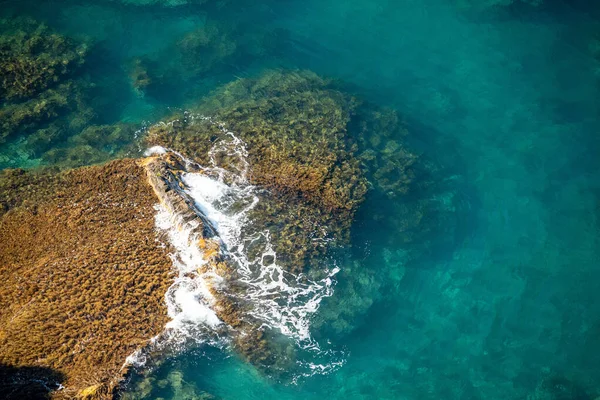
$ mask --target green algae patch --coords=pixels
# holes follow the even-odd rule
[[[54,392],[54,398],[107,398],[119,381],[126,357],[161,332],[168,319],[164,305],[164,295],[171,282],[170,273],[172,266],[166,250],[156,239],[154,220],[156,198],[148,182],[145,170],[134,160],[120,160],[101,166],[81,168],[65,172],[9,170],[0,173],[0,276],[3,282],[0,299],[0,363],[15,366],[39,366],[58,371],[66,377],[63,390]]]

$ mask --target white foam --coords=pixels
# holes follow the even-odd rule
[[[277,262],[277,255],[271,244],[271,234],[268,229],[249,237],[245,237],[243,227],[252,222],[248,218],[248,214],[258,203],[257,189],[246,181],[247,168],[245,144],[231,132],[225,131],[227,137],[217,142],[211,151],[211,156],[219,152],[226,152],[229,161],[237,157],[239,161],[234,163],[238,167],[235,172],[224,169],[217,165],[216,157],[211,158],[212,165],[201,173],[187,173],[182,175],[182,179],[188,188],[187,192],[194,200],[196,204],[214,226],[240,276],[240,280],[246,284],[245,300],[252,300],[253,307],[249,313],[268,327],[279,330],[283,334],[295,339],[304,348],[316,346],[310,336],[310,316],[318,310],[321,300],[332,294],[334,282],[332,278],[340,269],[334,268],[327,272],[327,277],[319,281],[311,281],[302,276],[298,276],[285,271]],[[247,247],[259,243],[263,247],[260,257],[251,260],[248,256]],[[273,260],[266,265],[266,259]],[[212,172],[212,177],[206,174]]]
[[[332,277],[340,270],[334,266],[324,273],[326,278],[316,281],[287,272],[278,264],[277,255],[271,243],[271,234],[268,229],[243,229],[253,223],[249,218],[249,213],[260,201],[258,189],[246,181],[249,168],[245,144],[231,132],[205,117],[185,113],[184,117],[188,123],[199,120],[217,125],[223,131],[223,137],[215,143],[209,152],[210,166],[201,166],[175,152],[188,168],[192,165],[201,172],[190,172],[182,174],[182,181],[187,187],[186,191],[215,229],[221,242],[221,250],[225,252],[231,266],[236,268],[239,280],[244,283],[245,291],[237,296],[241,296],[243,301],[251,303],[249,314],[265,326],[278,331],[294,340],[301,348],[313,352],[321,352],[318,344],[310,337],[310,317],[318,310],[321,300],[333,293],[334,281]],[[227,285],[214,271],[202,272],[207,266],[201,250],[196,244],[198,240],[193,222],[184,223],[181,217],[172,213],[163,206],[157,204],[156,227],[167,234],[168,241],[175,250],[171,256],[177,275],[173,284],[165,295],[170,321],[167,326],[168,336],[191,338],[198,341],[198,326],[213,329],[223,324],[213,310],[215,300],[209,290],[209,285]],[[147,150],[146,154],[163,154],[173,151],[156,145]],[[255,249],[260,246],[260,255],[254,259],[249,258],[249,246]],[[219,164],[222,159],[227,159],[227,168]],[[250,235],[246,231],[256,232]]]
[[[156,205],[157,213],[155,217],[156,227],[167,234],[168,239],[175,251],[171,256],[174,265],[178,274],[174,282],[165,295],[168,312],[171,320],[166,327],[184,334],[187,332],[187,324],[204,325],[215,327],[221,323],[212,308],[215,300],[209,289],[209,284],[218,284],[222,279],[213,271],[201,272],[202,267],[206,265],[202,252],[197,245],[198,235],[195,231],[198,223],[190,222],[183,222],[181,217],[172,213],[165,207],[161,205]]]
[[[160,146],[153,146],[145,151],[144,154],[145,156],[158,155],[165,154],[167,151],[164,147]]]

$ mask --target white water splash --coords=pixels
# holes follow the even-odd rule
[[[162,206],[158,205],[155,219],[157,228],[167,233],[170,244],[174,247],[175,252],[170,255],[178,275],[173,284],[168,290],[165,296],[168,311],[171,321],[167,324],[167,328],[182,333],[187,332],[189,323],[195,326],[204,325],[215,327],[221,323],[212,308],[214,304],[214,299],[209,289],[209,282],[216,285],[223,279],[214,272],[200,273],[200,268],[206,264],[201,252],[197,245],[199,237],[194,230],[198,226],[196,221],[183,223],[182,219]]]
[[[321,352],[319,345],[310,336],[310,318],[318,309],[322,299],[333,294],[334,276],[339,270],[336,266],[324,274],[325,278],[315,281],[287,272],[278,264],[277,255],[271,243],[271,233],[268,229],[243,229],[254,223],[249,218],[249,214],[260,201],[259,190],[247,181],[248,166],[246,145],[231,132],[205,117],[186,114],[187,123],[199,120],[220,126],[224,136],[215,143],[209,152],[210,166],[201,166],[173,151],[159,146],[152,147],[146,151],[147,155],[173,153],[180,157],[188,169],[202,172],[188,172],[181,175],[183,183],[187,186],[186,191],[215,229],[222,244],[221,249],[226,255],[231,266],[237,270],[239,280],[244,284],[243,300],[252,304],[249,315],[266,327],[276,330],[294,340],[300,348],[313,352]],[[158,230],[164,232],[175,251],[171,256],[177,275],[176,279],[165,295],[170,321],[166,327],[167,336],[179,340],[183,338],[201,341],[205,339],[202,334],[203,330],[217,328],[222,325],[213,309],[215,300],[208,289],[209,285],[227,285],[215,272],[199,273],[206,264],[201,250],[196,244],[199,239],[194,232],[195,226],[157,204],[156,225]],[[252,260],[249,255],[249,248],[260,246],[260,254]],[[227,159],[227,170],[218,164],[220,159]],[[256,232],[250,235],[246,231]]]
[[[302,348],[313,348],[318,347],[310,335],[310,316],[317,311],[323,298],[332,295],[334,282],[332,278],[339,270],[337,267],[325,272],[326,278],[318,281],[312,281],[301,275],[295,275],[286,271],[277,262],[277,255],[271,243],[271,232],[265,229],[249,236],[244,234],[244,227],[254,222],[249,220],[248,214],[259,202],[258,189],[247,181],[247,173],[249,169],[245,144],[231,132],[221,127],[225,135],[223,139],[217,141],[210,151],[211,166],[203,168],[203,173],[184,173],[182,179],[187,186],[187,192],[216,229],[227,253],[236,268],[241,282],[246,283],[245,300],[250,300],[254,306],[250,312],[252,316],[270,328],[278,330],[283,334],[296,340]],[[250,260],[248,248],[258,244],[262,247],[261,255]],[[234,170],[221,168],[218,161],[218,154],[227,156],[228,166],[234,164]]]

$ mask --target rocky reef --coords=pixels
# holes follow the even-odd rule
[[[213,147],[230,131],[246,144],[249,182],[269,190],[260,195],[260,202],[249,214],[254,226],[269,230],[278,263],[291,273],[317,278],[331,261],[338,249],[348,249],[351,227],[357,211],[367,195],[382,197],[386,207],[368,212],[375,223],[402,233],[398,235],[405,244],[415,240],[430,223],[423,217],[436,201],[425,201],[416,192],[429,185],[426,181],[415,184],[416,170],[428,170],[422,164],[417,168],[418,156],[408,149],[403,139],[409,134],[401,118],[394,110],[377,107],[346,93],[338,83],[327,80],[307,71],[270,71],[256,78],[239,79],[219,89],[188,113],[173,116],[169,121],[150,127],[145,140],[150,145],[160,145],[177,151],[202,165],[214,163],[228,170],[240,170],[239,159]],[[318,330],[326,326],[337,333],[350,332],[359,315],[364,314],[379,297],[381,289],[390,285],[397,286],[402,279],[407,255],[402,251],[386,250],[381,271],[365,271],[359,261],[341,262],[342,268],[340,285],[313,322]],[[245,348],[243,343],[239,343],[240,351],[258,366],[294,356],[270,357],[268,348],[258,359],[255,345]],[[233,315],[230,311],[238,307],[235,299],[230,299],[222,318]],[[229,271],[228,276],[235,282],[235,272]],[[399,243],[386,243],[391,248],[397,248]],[[202,118],[198,115],[210,115],[211,119]],[[227,322],[234,324],[237,317]],[[257,232],[246,232],[251,236]]]
[[[275,262],[300,285],[326,278],[339,250],[348,250],[351,227],[361,204],[370,192],[400,204],[413,189],[417,157],[401,140],[407,134],[402,120],[394,111],[378,108],[344,92],[340,85],[306,71],[271,71],[254,78],[239,79],[220,88],[190,111],[148,128],[144,140],[144,147],[161,146],[168,149],[140,160],[119,160],[100,166],[78,168],[60,172],[56,169],[39,171],[7,170],[0,176],[0,252],[3,278],[7,281],[0,305],[9,310],[0,321],[2,348],[0,362],[14,366],[42,365],[65,374],[65,389],[54,392],[54,396],[104,398],[118,385],[125,357],[144,346],[150,338],[160,335],[168,319],[162,299],[172,280],[171,245],[154,227],[155,202],[175,216],[179,228],[192,229],[193,244],[204,258],[193,273],[216,278],[206,279],[214,312],[221,322],[216,332],[230,338],[236,352],[268,375],[286,373],[295,362],[295,344],[262,320],[246,295],[249,283],[203,210],[192,200],[184,175],[224,172],[247,179],[259,201],[247,212],[250,223],[241,227],[243,237],[252,238],[244,251],[249,260],[261,259],[268,264]],[[67,167],[77,167],[83,163],[123,155],[133,130],[129,125],[90,126],[67,138],[68,146],[44,152],[48,161]],[[377,278],[354,263],[344,275],[349,278],[316,325],[330,324],[336,331],[346,331],[351,318],[371,307],[383,279],[396,282],[403,276],[392,270]],[[421,207],[406,207],[405,213],[388,219],[407,232],[419,224]],[[255,238],[267,237],[274,253],[264,258],[265,243]],[[402,254],[389,254],[389,260],[402,262]],[[38,132],[35,140],[43,141],[48,132]],[[239,144],[233,152],[225,138]],[[104,152],[94,152],[88,143],[93,143]],[[179,384],[173,383],[174,391],[183,390]]]
[[[126,357],[161,331],[168,320],[164,306],[164,294],[170,283],[171,261],[167,255],[168,250],[159,244],[154,226],[154,218],[156,198],[147,180],[146,171],[134,160],[121,160],[97,167],[88,167],[65,172],[5,170],[0,175],[0,275],[3,281],[0,305],[4,311],[0,315],[0,363],[13,366],[44,366],[65,375],[64,389],[53,392],[54,398],[106,398],[119,381]]]
[[[323,227],[327,237],[341,244],[348,240],[348,230],[353,215],[363,200],[369,187],[348,134],[347,130],[355,100],[328,86],[329,82],[309,72],[286,72],[275,71],[267,73],[256,79],[243,79],[223,86],[192,112],[210,116],[232,132],[248,146],[249,182],[269,189],[279,201],[262,203],[256,212],[262,226],[278,226],[279,232],[274,246],[278,254],[288,255],[290,271],[299,272],[314,258],[309,254],[314,247],[307,236],[317,226]],[[185,156],[205,165],[209,165],[212,145],[224,134],[220,125],[179,114],[166,123],[150,128],[146,139],[148,143],[182,151]],[[228,165],[227,156],[218,161],[225,168],[238,168],[234,165]]]

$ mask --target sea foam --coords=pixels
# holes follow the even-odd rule
[[[310,336],[310,317],[318,310],[321,300],[333,293],[334,276],[339,270],[336,266],[324,272],[325,278],[316,281],[287,272],[278,262],[277,255],[271,243],[271,236],[278,233],[255,225],[249,215],[261,200],[261,190],[249,183],[247,177],[249,166],[245,143],[218,123],[223,132],[222,138],[216,141],[209,153],[210,166],[199,165],[176,152],[159,146],[152,147],[146,151],[146,155],[160,155],[170,152],[177,155],[191,172],[182,173],[181,178],[187,194],[216,231],[221,244],[221,249],[245,289],[242,293],[231,294],[252,305],[247,313],[262,325],[277,331],[295,341],[300,348],[313,352],[320,352],[320,347]],[[215,300],[208,287],[221,284],[220,288],[226,290],[227,283],[213,271],[201,273],[207,267],[202,251],[196,244],[199,238],[193,221],[186,222],[178,215],[163,205],[157,205],[155,220],[157,230],[164,233],[173,250],[171,257],[177,276],[165,296],[170,321],[167,325],[163,336],[176,341],[180,340],[209,341],[207,333],[223,326],[214,310]],[[257,243],[261,249],[259,257],[249,257],[249,246],[256,248]],[[186,114],[188,120],[198,119],[214,123],[207,118]],[[219,164],[220,155],[227,155],[227,168]]]

